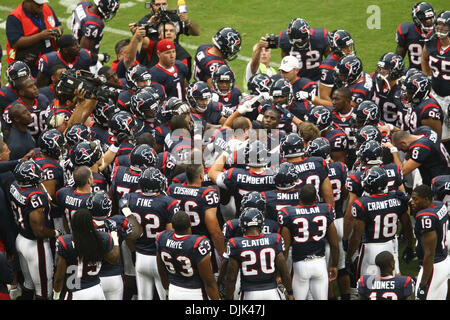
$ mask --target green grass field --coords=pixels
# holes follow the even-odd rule
[[[395,0],[369,1],[360,1],[344,0],[336,1],[326,0],[320,1],[302,0],[186,0],[190,17],[194,21],[200,26],[201,35],[197,37],[182,36],[180,40],[193,56],[196,46],[205,43],[211,43],[211,38],[222,26],[231,26],[240,32],[242,37],[242,47],[239,58],[230,63],[236,75],[236,85],[241,86],[247,62],[245,58],[251,57],[253,45],[263,36],[267,33],[277,33],[287,27],[292,18],[303,17],[308,21],[311,27],[324,28],[331,30],[340,28],[349,31],[355,41],[357,54],[362,60],[366,72],[372,72],[376,67],[376,63],[383,54],[388,51],[395,51],[396,46],[395,37],[396,27],[401,23],[411,21],[411,8],[418,0],[399,1]],[[114,32],[106,31],[101,46],[101,52],[107,52],[114,58],[114,45],[118,40],[129,37],[128,24],[132,22],[136,22],[147,13],[143,0],[122,0],[120,9],[115,18],[107,23],[107,27],[114,28]],[[19,4],[20,0],[2,0],[0,6],[0,42],[4,51],[6,46],[5,22],[9,12]],[[50,0],[50,4],[54,9],[59,18],[68,19],[71,15],[71,9],[76,5],[76,0]],[[368,29],[367,21],[373,12],[367,13],[367,8],[372,5],[378,5],[380,14],[380,29]],[[418,269],[416,261],[408,265],[401,264],[401,269],[404,274],[417,276]],[[428,1],[434,8],[436,13],[448,8],[448,2],[441,0]],[[281,61],[281,51],[275,48],[272,52],[272,60],[275,64]],[[169,0],[169,8],[176,8],[176,0]],[[5,83],[4,71],[6,64],[3,59],[2,79]],[[70,32],[66,22],[63,22],[66,33]],[[400,243],[399,253],[403,252],[404,244]]]

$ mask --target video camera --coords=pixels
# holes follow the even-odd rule
[[[278,48],[278,36],[274,35],[276,34],[271,34],[267,36],[266,35],[265,39],[268,43],[268,48]]]
[[[159,25],[170,22],[174,22],[174,19],[178,17],[177,14],[177,10],[173,9],[168,9],[164,6],[161,6],[159,10],[154,14],[155,19],[155,23],[148,22],[142,23],[137,24],[138,27],[145,27],[146,33],[146,37],[147,37],[154,41],[158,40],[158,29]],[[146,2],[145,6],[147,9],[151,9],[151,2]],[[170,17],[171,14],[173,18]]]
[[[119,95],[122,90],[120,86],[116,86],[106,83],[106,80],[95,76],[95,75],[90,72],[83,70],[76,70],[70,69],[65,71],[61,74],[60,79],[56,86],[55,90],[57,94],[67,98],[70,100],[75,96],[74,92],[78,89],[84,89],[86,92],[85,98],[90,99],[95,99],[99,101],[106,102],[110,100],[117,101]]]

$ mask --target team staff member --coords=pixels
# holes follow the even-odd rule
[[[41,55],[48,52],[56,51],[57,47],[55,39],[63,33],[63,29],[61,24],[52,8],[47,4],[49,0],[24,0],[24,2],[18,5],[9,15],[6,22],[7,50],[7,56],[6,61],[9,65],[16,60],[21,60],[27,63],[32,72],[33,76],[37,76],[37,62]]]

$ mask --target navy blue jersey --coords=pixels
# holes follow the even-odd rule
[[[237,218],[226,221],[223,226],[222,231],[225,241],[227,241],[231,238],[238,237],[243,237],[244,233],[240,225],[239,218]],[[281,233],[281,228],[279,224],[278,224],[276,220],[269,219],[265,219],[264,224],[261,230],[261,232],[265,234],[274,233]]]
[[[108,130],[102,127],[95,122],[93,122],[93,123],[90,127],[93,134],[92,140],[97,140],[97,139],[101,142],[102,148],[107,148],[114,143],[113,138],[114,140],[114,136],[109,133]]]
[[[142,227],[144,231],[140,238],[137,239],[135,243],[136,251],[142,254],[149,255],[156,255],[156,249],[155,242],[157,234],[158,233],[166,229],[167,224],[171,223],[172,216],[179,210],[178,201],[172,197],[161,194],[150,196],[135,192],[124,194],[121,199],[121,202],[132,211],[135,216]]]
[[[105,25],[101,17],[91,11],[92,7],[92,3],[85,1],[80,1],[77,5],[73,12],[72,19],[72,32],[74,37],[80,42],[83,37],[87,38],[94,41],[94,47],[89,49],[94,53],[98,53],[101,41],[103,37],[103,33]]]
[[[247,236],[231,238],[227,244],[227,256],[234,259],[239,263],[241,280],[241,292],[264,290],[269,290],[277,287],[276,277],[277,273],[277,269],[275,264],[276,256],[285,250],[284,240],[279,233],[272,233],[270,234],[261,234],[258,236]]]
[[[185,172],[183,172],[179,174],[172,178],[172,183],[182,184],[187,183],[187,177]],[[204,177],[202,183],[202,187],[204,187],[215,186],[215,185],[208,175],[208,171],[205,167],[205,172]]]
[[[414,232],[417,240],[416,250],[416,254],[418,258],[419,265],[422,265],[424,256],[423,238],[423,234],[427,232],[435,231],[437,237],[434,260],[434,264],[440,262],[446,259],[448,255],[446,235],[449,223],[447,208],[445,204],[439,201],[434,201],[431,207],[425,209],[418,212],[415,217],[416,220],[414,228]]]
[[[338,125],[334,123],[333,122],[332,126],[329,131],[327,129],[326,133],[322,133],[322,137],[326,138],[329,141],[330,145],[330,152],[340,152],[344,151],[344,152],[348,151],[349,145],[349,139],[347,135],[343,129]],[[350,130],[349,133],[350,135]]]
[[[219,120],[220,120],[222,116],[223,106],[221,102],[217,102],[211,100],[211,101],[208,105],[206,111],[203,113],[197,113],[193,114],[193,118],[195,122],[196,120],[195,116],[196,114],[199,118],[207,123],[213,124],[215,125],[219,124]]]
[[[192,138],[191,138],[172,134],[165,139],[166,147],[167,151],[175,158],[177,162],[181,162],[189,160],[190,155],[192,150],[194,146],[194,142]]]
[[[118,235],[119,245],[132,231],[132,227],[129,223],[128,218],[122,215],[115,215],[110,217],[103,221],[99,220],[92,220],[96,230],[101,231],[107,233],[111,233],[111,231],[116,230]],[[123,265],[120,263],[116,264],[112,264],[107,261],[103,261],[99,274],[100,277],[105,277],[112,276],[121,275],[123,271]]]
[[[266,218],[272,220],[277,221],[277,216],[278,212],[282,208],[286,206],[294,206],[299,204],[300,194],[300,190],[298,189],[288,192],[276,189],[272,190],[260,192],[265,197],[266,203],[266,215],[265,213]]]
[[[117,102],[117,106],[123,110],[129,112],[131,112],[130,103],[131,105],[131,96],[135,94],[135,92],[129,88],[128,89],[121,91],[118,98]],[[150,86],[151,87],[156,90],[160,97],[164,100],[166,97],[166,92],[164,88],[161,84],[154,82],[152,82]]]
[[[431,97],[425,99],[419,104],[415,106],[412,106],[407,109],[404,117],[404,121],[407,125],[410,131],[413,132],[419,127],[423,125],[422,121],[428,119],[439,120],[442,124],[444,117],[441,107],[437,101],[433,98],[429,98]]]
[[[0,88],[0,112],[3,113],[6,107],[8,107],[11,103],[19,98],[17,91],[8,83],[8,84]]]
[[[159,63],[152,67],[149,71],[152,77],[152,82],[156,82],[164,87],[167,98],[174,97],[184,100],[185,94],[185,81],[188,81],[189,72],[185,64],[177,60],[176,61],[172,71],[170,71],[161,66]]]
[[[216,102],[220,102],[223,106],[225,108],[229,108],[233,110],[235,110],[235,109],[240,102],[240,100],[242,95],[241,91],[238,87],[234,86],[232,90],[226,95],[220,95],[214,91],[212,96],[212,100]]]
[[[333,109],[332,112],[332,119],[335,126],[336,124],[336,128],[339,128],[344,131],[347,136],[348,144],[348,148],[353,151],[351,152],[355,152],[356,148],[356,142],[355,131],[353,127],[354,125],[354,121],[352,116],[353,114],[353,110],[348,114],[347,115],[343,115],[337,112]]]
[[[366,100],[370,100],[372,97],[374,89],[374,87],[371,76],[370,75],[363,71],[360,79],[356,82],[347,86],[347,87],[350,91],[352,96],[352,101],[354,101],[357,105],[363,101]]]
[[[135,192],[141,192],[140,187],[138,182],[140,174],[140,172],[136,172],[132,170],[129,166],[115,166],[115,167],[111,176],[111,185],[112,197],[113,201],[119,201],[123,195],[128,193]]]
[[[108,182],[106,178],[102,173],[96,172],[92,172],[93,176],[93,183],[91,187],[92,192],[95,193],[101,190],[108,192],[109,186]]]
[[[385,169],[388,177],[388,182],[385,190],[384,191],[385,193],[394,191],[398,190],[399,186],[403,184],[403,173],[399,165],[392,163],[380,166]],[[366,194],[362,187],[361,181],[364,174],[364,169],[358,171],[349,171],[347,177],[346,182],[346,187],[348,191],[353,193],[359,197],[360,197],[364,194]]]
[[[266,104],[261,106],[261,105],[253,110],[257,110],[256,117],[260,114],[263,115],[268,108],[273,108],[279,113],[280,117],[279,123],[276,129],[283,130],[287,134],[293,132],[297,132],[297,127],[292,120],[292,116],[288,116],[280,111],[278,107],[274,105],[270,106],[269,104]],[[305,100],[305,101],[294,100],[287,108],[292,114],[298,118],[303,121],[305,116],[308,112],[312,105],[309,101]]]
[[[134,129],[133,136],[135,139],[144,133],[149,133],[153,136],[155,136],[155,129],[157,124],[154,122],[149,122],[136,117],[135,118],[136,126]]]
[[[292,242],[292,258],[293,262],[301,261],[310,256],[325,256],[325,246],[327,242],[326,234],[329,227],[335,218],[335,211],[331,205],[323,203],[315,203],[308,206],[303,205],[283,207],[278,214],[278,223],[282,226],[288,228],[291,234]]]
[[[328,30],[319,28],[310,28],[310,43],[306,48],[300,51],[297,51],[290,45],[287,30],[281,31],[280,37],[281,49],[290,55],[295,56],[299,61],[300,70],[297,74],[301,77],[306,77],[314,81],[320,80],[320,72],[319,67],[322,61],[325,51],[328,47],[328,42],[327,38]]]
[[[211,254],[211,243],[205,236],[193,235],[186,235],[180,236],[171,231],[165,231],[158,234],[156,241],[157,250],[168,272],[169,282],[172,284],[180,287],[194,289],[203,288],[203,283],[197,267],[198,263],[203,260],[206,256]]]
[[[363,196],[353,202],[351,212],[353,217],[364,221],[365,225],[363,240],[363,242],[370,243],[382,243],[394,239],[397,229],[398,221],[403,214],[407,214],[408,206],[408,196],[400,190],[396,190],[398,191],[380,195]]]
[[[333,192],[335,204],[336,219],[344,217],[343,203],[345,199],[343,198],[342,191],[345,186],[346,181],[347,177],[347,170],[348,172],[347,166],[342,162],[338,161],[336,162],[332,162],[328,164],[329,172],[329,177]]]
[[[102,266],[102,261],[98,261],[94,263],[85,262],[77,256],[74,245],[72,234],[67,234],[57,238],[56,247],[56,254],[65,259],[67,265],[68,277],[72,276],[72,280],[75,282],[73,286],[68,286],[68,291],[73,292],[91,287],[99,284],[100,282],[99,273]],[[105,232],[99,231],[100,234],[107,252],[111,251],[114,247],[111,235]],[[69,274],[75,270],[74,279],[73,274]]]
[[[319,157],[308,157],[295,162],[290,162],[295,165],[296,165],[299,176],[300,184],[299,182],[298,188],[302,188],[306,184],[312,184],[315,186],[318,196],[320,192],[320,187],[324,179],[328,177],[328,167],[326,162],[323,158]]]
[[[441,175],[436,177],[432,179],[431,187],[435,195],[435,198],[439,201],[441,201],[445,203],[449,209],[450,211],[450,174],[448,175]]]
[[[83,70],[88,70],[93,63],[92,59],[91,54],[87,49],[81,48],[78,56],[72,61],[65,61],[59,52],[54,51],[41,56],[39,61],[38,70],[50,79],[51,75],[50,71],[54,65],[62,65],[66,67],[66,69]]]
[[[430,185],[433,178],[439,175],[450,174],[450,156],[444,146],[435,132],[433,132],[429,137],[423,136],[409,145],[408,150],[411,159],[419,163],[420,163],[419,170],[424,184]]]
[[[158,124],[155,128],[154,134],[155,138],[157,144],[163,147],[164,145],[164,141],[166,137],[166,136],[170,135],[171,131],[171,129],[168,123],[161,123],[163,124]]]
[[[298,91],[304,91],[312,93],[315,95],[319,94],[318,93],[318,86],[317,82],[305,77],[298,77],[294,80],[295,81],[291,83],[294,96]]]
[[[374,93],[372,99],[379,107],[380,112],[381,116],[380,119],[386,123],[391,124],[399,128],[403,128],[403,116],[407,110],[403,104],[401,96],[401,85],[397,83],[393,87],[389,89],[384,81],[380,79],[376,79],[374,73],[372,77],[374,84],[378,82],[378,86],[374,85]]]
[[[28,127],[33,138],[37,141],[40,136],[43,132],[47,130],[47,125],[46,120],[48,111],[49,103],[47,97],[40,93],[38,97],[34,100],[32,105],[26,104],[23,100],[19,98],[6,107],[3,114],[3,118],[7,125],[11,125],[11,121],[9,117],[9,110],[13,105],[18,104],[22,104],[26,106],[30,112],[32,117],[33,121]]]
[[[55,203],[58,207],[60,214],[64,216],[68,225],[70,231],[71,229],[71,219],[78,209],[82,208],[86,208],[86,200],[90,197],[91,193],[79,193],[76,188],[70,187],[65,187],[56,191],[55,199]]]
[[[339,62],[340,58],[333,53],[331,53],[324,59],[319,67],[320,75],[320,84],[321,84],[327,87],[334,87],[335,83],[335,69],[334,69],[338,62]]]
[[[174,183],[169,186],[167,193],[168,195],[178,200],[179,200],[179,208],[189,214],[191,221],[192,234],[205,235],[210,239],[211,237],[206,225],[205,216],[205,212],[213,207],[217,210],[220,200],[218,189],[214,187],[200,187],[190,186],[185,183],[181,184]]]
[[[425,42],[426,49],[429,56],[429,66],[432,71],[432,88],[439,96],[444,97],[450,95],[450,88],[449,84],[450,78],[450,48],[447,46],[444,50],[441,46],[441,40],[431,32],[427,37],[427,39]]]
[[[363,300],[406,300],[414,293],[415,287],[414,280],[409,276],[396,276],[382,277],[378,275],[365,275],[360,277],[357,283],[358,294],[362,297]]]
[[[258,192],[271,190],[275,188],[273,173],[271,170],[265,170],[261,172],[255,172],[249,168],[249,170],[241,168],[232,168],[219,174],[216,179],[217,185],[222,188],[230,190],[234,197],[236,208],[239,208],[242,198],[248,193],[252,191],[258,191]]]
[[[226,64],[225,60],[217,56],[210,54],[209,51],[213,46],[209,44],[203,44],[198,47],[195,55],[194,64],[194,81],[206,81],[211,78],[213,73],[222,65]]]
[[[56,98],[55,91],[53,84],[49,84],[49,86],[42,87],[38,88],[40,94],[43,94],[48,99],[50,107],[54,102]],[[0,94],[1,96],[1,92]]]
[[[38,239],[34,234],[30,224],[30,213],[38,209],[43,209],[44,222],[47,228],[51,228],[50,205],[47,194],[35,187],[23,188],[18,185],[15,180],[9,187],[9,196],[11,208],[14,215],[15,221],[18,227],[18,232],[24,237],[31,240],[36,240]]]
[[[422,53],[426,35],[421,33],[421,31],[417,28],[413,22],[409,22],[398,25],[396,33],[396,41],[399,46],[407,50],[409,61],[409,68],[415,68],[421,70],[421,63]]]
[[[58,161],[54,159],[38,156],[34,158],[36,163],[40,166],[43,171],[43,181],[52,180],[56,180],[55,190],[58,190],[64,186],[64,173],[63,169]]]

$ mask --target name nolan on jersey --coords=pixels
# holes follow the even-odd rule
[[[397,199],[389,199],[379,202],[368,202],[368,210],[371,211],[375,211],[385,209],[392,207],[397,207],[401,205],[401,202]]]

